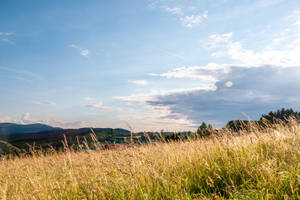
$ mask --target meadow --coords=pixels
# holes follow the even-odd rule
[[[236,133],[225,130],[221,133],[205,138],[191,139],[183,141],[165,142],[163,141],[123,148],[107,150],[76,152],[70,148],[66,148],[65,152],[50,153],[45,155],[35,154],[25,157],[17,157],[3,158],[0,162],[0,199],[7,199],[88,199],[300,199],[300,126],[296,123],[291,123],[287,125],[278,125],[264,130],[260,130],[253,127],[249,130]]]

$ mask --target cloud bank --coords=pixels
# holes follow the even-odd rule
[[[259,67],[239,67],[231,66],[229,71],[222,74],[218,77],[219,79],[215,84],[216,90],[197,90],[183,93],[179,92],[174,94],[157,96],[150,101],[146,101],[147,104],[154,106],[169,107],[171,114],[183,114],[189,119],[197,123],[204,121],[209,121],[214,122],[218,125],[222,125],[229,120],[234,119],[247,119],[248,116],[253,119],[257,119],[260,114],[283,107],[292,107],[296,109],[300,109],[299,100],[300,102],[300,89],[299,84],[300,68],[294,67],[283,68],[266,66]],[[229,80],[233,84],[229,86],[226,84]]]

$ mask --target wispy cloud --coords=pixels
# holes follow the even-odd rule
[[[6,71],[9,72],[20,75],[22,75],[22,77],[19,77],[20,79],[23,78],[27,80],[31,80],[33,79],[38,80],[42,80],[42,78],[39,74],[29,71],[23,70],[12,68],[4,67],[0,66],[0,70]]]
[[[11,36],[15,34],[16,33],[10,32],[0,32],[0,41],[10,44],[14,44],[14,43],[10,38]]]
[[[250,66],[255,66],[272,65],[285,67],[290,66],[296,66],[300,65],[299,55],[300,53],[300,36],[295,36],[291,41],[291,35],[288,36],[290,41],[287,42],[285,37],[281,36],[278,38],[274,38],[273,42],[269,45],[265,46],[265,47],[258,51],[254,51],[250,49],[244,48],[242,43],[238,41],[232,41],[229,37],[222,41],[223,45],[219,46],[220,42],[219,39],[223,37],[220,35],[215,37],[218,40],[211,44],[211,47],[219,50],[210,54],[214,57],[223,57],[227,56],[232,59],[242,64]],[[275,49],[277,48],[273,45],[280,46],[280,49]],[[300,33],[300,27],[299,30],[295,30]]]
[[[70,121],[58,120],[52,119],[50,120],[44,120],[39,122],[42,123],[55,127],[66,128],[80,128],[87,127],[87,123],[84,121]]]
[[[169,71],[168,72],[159,74],[153,73],[148,74],[148,75],[153,76],[157,76],[169,78],[185,78],[206,81],[215,82],[225,73],[229,73],[230,69],[228,65],[219,65],[214,63],[210,63],[209,65],[203,66],[182,67],[179,67]]]
[[[0,36],[7,36],[14,35],[14,33],[12,32],[0,32]]]
[[[197,15],[183,16],[185,17],[180,18],[181,22],[182,22],[183,26],[190,28],[192,28],[200,24],[205,20],[208,19],[208,11],[205,11],[204,13]]]
[[[9,44],[15,44],[15,43],[7,38],[3,38],[0,40]]]
[[[78,128],[87,127],[86,122],[82,121],[69,121],[53,119],[41,120],[39,120],[32,118],[31,113],[27,112],[23,114],[22,115],[21,117],[17,119],[15,117],[15,119],[9,116],[0,117],[0,122],[7,122],[23,124],[30,124],[39,123],[44,124],[55,127],[68,128]]]
[[[86,105],[84,106],[90,108],[97,110],[105,111],[114,112],[119,112],[127,110],[128,112],[128,109],[116,107],[106,106],[104,106],[102,101],[96,101],[98,102],[93,102]]]
[[[299,66],[300,64],[299,53],[300,55],[300,26],[297,24],[300,20],[300,13],[294,12],[284,19],[282,27],[282,31],[274,33],[268,37],[269,43],[255,50],[248,48],[244,47],[245,45],[242,41],[234,40],[233,33],[229,33],[219,34],[215,33],[211,35],[205,45],[208,51],[213,51],[210,56],[217,57],[223,57],[231,59],[237,63],[241,65],[252,66],[260,66],[269,65],[285,67],[294,66]]]
[[[85,106],[87,107],[99,109],[104,108],[103,105],[104,104],[100,101],[92,103],[90,103]]]
[[[195,11],[195,9],[197,5],[195,3],[191,3],[191,5],[185,5],[178,2],[166,0],[155,0],[157,1],[153,1],[147,6],[153,9],[155,8],[159,8],[163,9],[166,13],[176,16],[177,19],[181,22],[184,27],[191,28],[195,27],[202,23],[206,20],[208,19],[208,11],[201,12],[197,11]],[[178,5],[176,6],[171,6],[171,4],[175,4],[174,3]]]
[[[133,84],[140,85],[144,86],[149,85],[149,82],[145,80],[128,80],[128,82]]]
[[[56,102],[52,101],[38,101],[36,102],[35,103],[35,104],[40,105],[56,105]]]
[[[184,15],[184,13],[181,8],[177,7],[173,7],[163,6],[162,7],[165,11],[174,15],[180,15],[178,16]]]
[[[20,123],[23,124],[36,123],[34,121],[30,119],[30,113],[26,112],[28,113],[24,113],[21,118]]]
[[[85,49],[78,46],[74,44],[72,44],[69,46],[75,49],[79,50],[79,52],[82,56],[87,57],[88,57],[89,53],[90,55],[90,50],[89,49]]]
[[[209,49],[214,49],[220,46],[220,45],[225,43],[225,44],[229,42],[229,40],[230,42],[233,35],[233,32],[229,32],[231,33],[218,34],[216,33],[210,35],[209,38],[208,42],[206,43],[206,47]]]
[[[204,87],[188,88],[174,88],[176,89],[163,90],[159,89],[150,91],[151,92],[134,94],[127,96],[116,96],[112,98],[132,105],[138,105],[136,104],[143,105],[148,105],[147,102],[155,101],[158,98],[156,97],[162,96],[171,95],[179,93],[187,93],[195,91],[203,90],[204,91],[208,91],[212,90],[212,91],[216,89],[214,85],[208,85]]]

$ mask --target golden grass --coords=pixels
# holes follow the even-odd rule
[[[92,152],[76,152],[68,151],[64,153],[57,153],[50,155],[35,156],[24,158],[5,159],[0,162],[0,199],[7,199],[112,199],[300,199],[300,127],[295,124],[287,126],[278,125],[275,129],[269,129],[264,132],[259,132],[255,129],[250,132],[237,135],[229,134],[202,139],[169,143],[156,143],[132,148]]]

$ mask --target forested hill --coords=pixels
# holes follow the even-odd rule
[[[125,139],[130,137],[130,131],[124,129],[100,128],[96,128],[92,129],[88,128],[72,129],[68,129],[55,128],[45,131],[38,132],[34,132],[12,133],[8,134],[0,133],[0,141],[6,142],[16,147],[21,149],[28,148],[28,144],[31,145],[46,147],[51,146],[57,149],[62,147],[62,142],[66,138],[69,145],[75,145],[79,142],[81,143],[85,140],[91,143],[91,133],[94,132],[97,140],[101,142],[108,143],[124,143]],[[0,144],[0,150],[8,150],[5,144]]]
[[[0,123],[0,135],[17,134],[36,133],[44,131],[57,130],[62,128],[53,127],[43,124],[38,123],[34,124],[25,124],[7,123]]]
[[[118,128],[90,128],[68,129],[56,128],[41,124],[23,125],[19,124],[5,123],[1,123],[0,126],[1,131],[0,134],[0,154],[5,154],[10,152],[14,152],[18,149],[28,151],[30,146],[34,146],[40,148],[47,149],[50,147],[56,149],[63,149],[63,142],[67,141],[68,145],[73,147],[76,149],[78,148],[78,144],[82,144],[87,143],[92,149],[94,141],[104,144],[125,143],[129,143],[133,142],[138,143],[144,143],[148,141],[148,139],[157,139],[160,137],[158,132],[146,132],[147,138],[144,132],[135,133],[131,134],[129,130]],[[165,132],[164,135],[171,135],[172,133]],[[38,131],[40,130],[46,130],[44,131]]]

